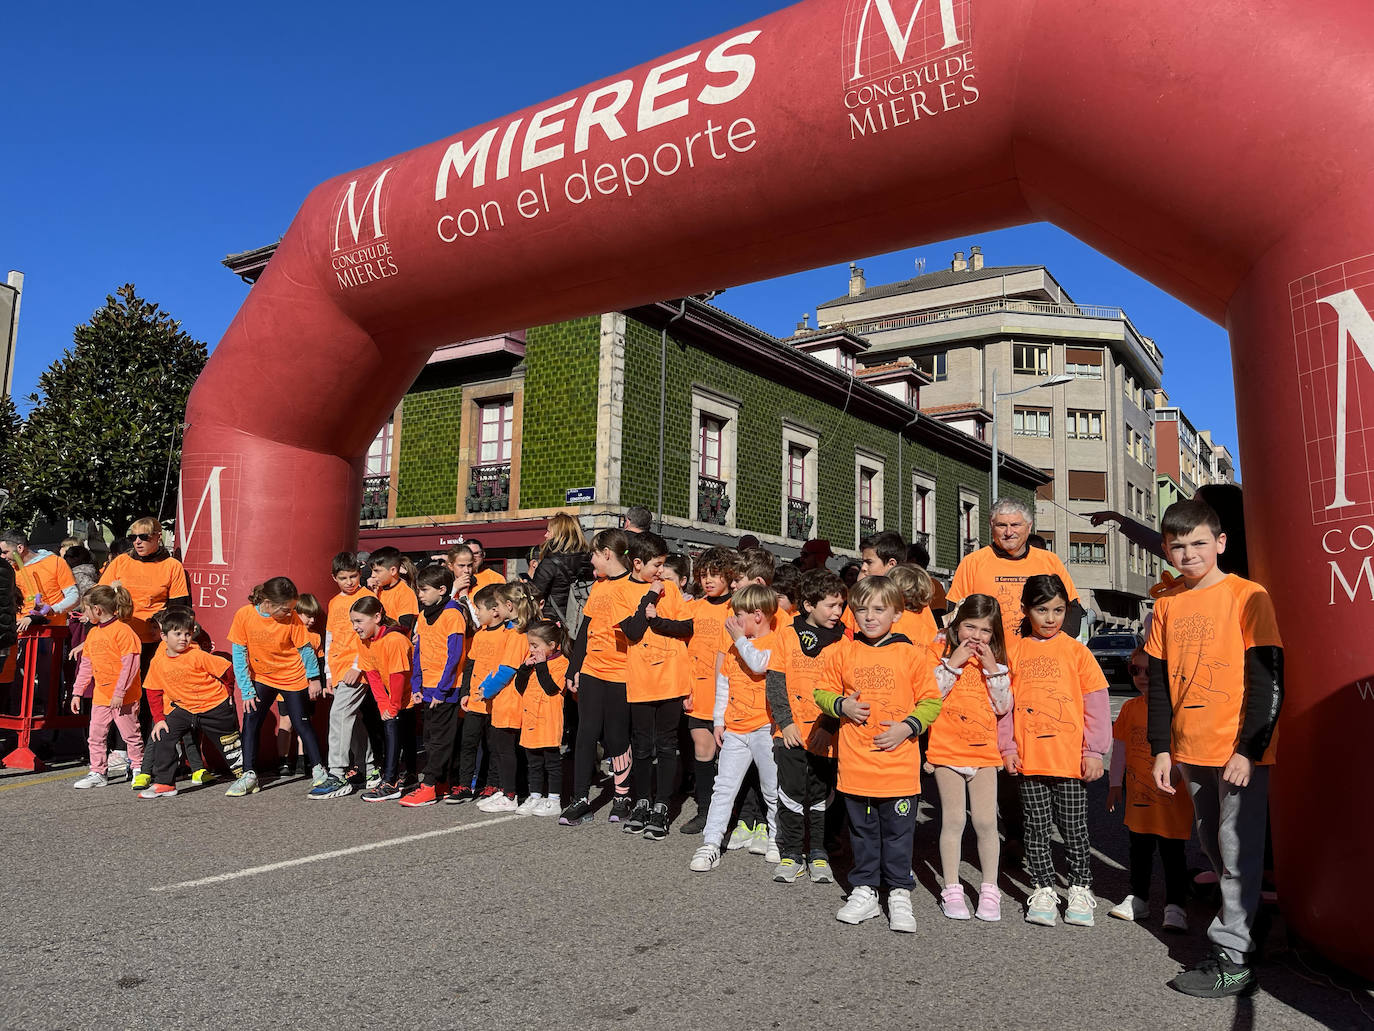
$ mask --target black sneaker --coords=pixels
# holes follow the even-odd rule
[[[1216,948],[1211,954],[1192,967],[1176,976],[1168,985],[1180,993],[1199,998],[1220,998],[1250,994],[1258,985],[1252,969],[1248,964],[1232,962],[1222,949]]]
[[[632,810],[629,815],[622,823],[622,830],[626,833],[639,833],[644,831],[650,815],[650,802],[646,799],[641,799],[635,802]],[[614,810],[611,819],[615,819]]]
[[[679,825],[679,833],[686,835],[697,835],[702,834],[707,821],[708,811],[706,807],[700,807],[691,819]]]
[[[628,819],[632,809],[632,803],[628,795],[616,795],[612,803],[608,819],[612,823],[619,823]]]
[[[576,800],[563,810],[559,819],[560,826],[578,826],[592,819],[592,808],[587,797]]]
[[[645,840],[658,841],[663,839],[668,835],[669,822],[668,805],[664,802],[659,802],[654,804],[649,814],[643,835]]]

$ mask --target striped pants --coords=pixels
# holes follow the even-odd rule
[[[1064,840],[1069,866],[1069,883],[1073,886],[1091,887],[1092,882],[1090,862],[1091,854],[1086,818],[1087,796],[1085,783],[1075,778],[1030,775],[1021,777],[1021,796],[1024,821],[1024,865],[1033,887],[1054,887],[1055,874],[1050,845],[1052,826],[1057,825]]]

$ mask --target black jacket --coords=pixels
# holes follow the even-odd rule
[[[17,638],[16,630],[17,612],[16,582],[14,569],[7,560],[0,559],[0,652],[15,646]]]
[[[560,613],[566,614],[566,607],[571,586],[577,580],[592,580],[594,575],[590,562],[590,552],[559,552],[546,554],[539,562],[532,577],[532,587],[542,601],[548,602],[557,608],[557,612],[545,607],[545,615],[550,618],[560,619]]]

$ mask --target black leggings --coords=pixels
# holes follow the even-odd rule
[[[531,793],[539,793],[548,796],[559,796],[562,790],[563,770],[563,758],[558,747],[524,749],[527,763],[528,786]]]
[[[598,759],[596,749],[598,740],[603,741],[605,754],[611,761],[616,774],[617,793],[623,793],[620,789],[629,765],[630,716],[625,683],[605,681],[582,673],[579,678],[578,701],[579,715],[574,766],[574,799],[580,799],[588,796]]]
[[[654,701],[629,703],[633,757],[631,772],[632,794],[636,800],[649,799],[655,802],[667,802],[674,790],[678,759],[678,724],[682,709],[682,701],[679,697]],[[655,760],[657,760],[657,772],[655,781]]]
[[[313,768],[323,764],[319,745],[306,711],[308,690],[281,691],[271,686],[254,682],[254,687],[257,693],[257,705],[245,715],[242,737],[243,767],[245,771],[254,769],[261,727],[269,715],[273,702],[279,700],[287,715]]]
[[[515,798],[517,791],[517,764],[516,745],[520,729],[490,726],[487,732],[487,737],[496,766],[497,774],[497,785],[504,794]]]
[[[456,778],[453,783],[460,788],[471,788],[477,768],[478,750],[485,737],[490,720],[488,714],[468,711],[463,719],[459,749]]]
[[[1149,900],[1154,851],[1158,847],[1162,862],[1165,882],[1166,904],[1186,905],[1189,880],[1185,854],[1186,841],[1129,831],[1129,850],[1130,882],[1132,894],[1143,900]]]

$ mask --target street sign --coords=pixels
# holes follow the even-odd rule
[[[595,501],[595,487],[587,487],[585,488],[579,488],[569,489],[565,491],[565,503],[569,505],[589,504]]]

